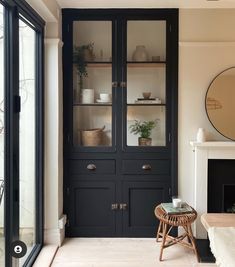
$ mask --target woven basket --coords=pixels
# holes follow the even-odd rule
[[[103,141],[103,131],[105,127],[105,125],[103,128],[99,128],[83,130],[81,132],[81,137],[82,145],[85,146],[97,146],[102,145]]]

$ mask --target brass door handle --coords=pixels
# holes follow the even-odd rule
[[[87,167],[87,169],[93,171],[91,170],[96,170],[96,165],[94,164],[88,164]]]
[[[120,83],[120,87],[122,87],[122,88],[127,86],[126,82],[121,81],[123,82]]]
[[[119,206],[118,203],[112,203],[111,206],[111,210],[117,210]]]
[[[142,167],[143,170],[151,170],[151,165],[149,164],[144,164]]]
[[[112,86],[113,88],[117,88],[118,87],[118,83],[119,82],[116,81],[112,82]]]
[[[126,210],[127,208],[127,204],[125,203],[121,203],[120,206],[120,210]]]

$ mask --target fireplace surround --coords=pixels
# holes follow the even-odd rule
[[[201,215],[208,212],[208,194],[207,196],[208,188],[208,162],[210,159],[227,160],[235,160],[235,142],[227,141],[229,142],[219,142],[221,141],[213,142],[204,142],[200,143],[191,141],[190,143],[193,148],[194,156],[194,198],[193,205],[198,213],[198,217],[195,224],[193,228],[196,238],[201,239],[207,239],[207,233],[202,224],[200,220]],[[228,186],[225,190],[230,190]]]

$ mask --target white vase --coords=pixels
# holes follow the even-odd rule
[[[204,142],[206,141],[206,137],[205,130],[203,128],[199,128],[197,134],[197,142],[201,142],[199,143]]]
[[[133,53],[132,58],[133,61],[148,61],[148,54],[144,45],[138,45]]]
[[[85,104],[89,104],[94,103],[94,89],[82,89],[81,92],[81,103]]]

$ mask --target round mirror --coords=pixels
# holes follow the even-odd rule
[[[226,137],[230,139],[235,140],[235,66],[225,70],[216,76],[210,84],[206,94],[205,104],[207,115],[211,123],[216,130],[221,134]]]

